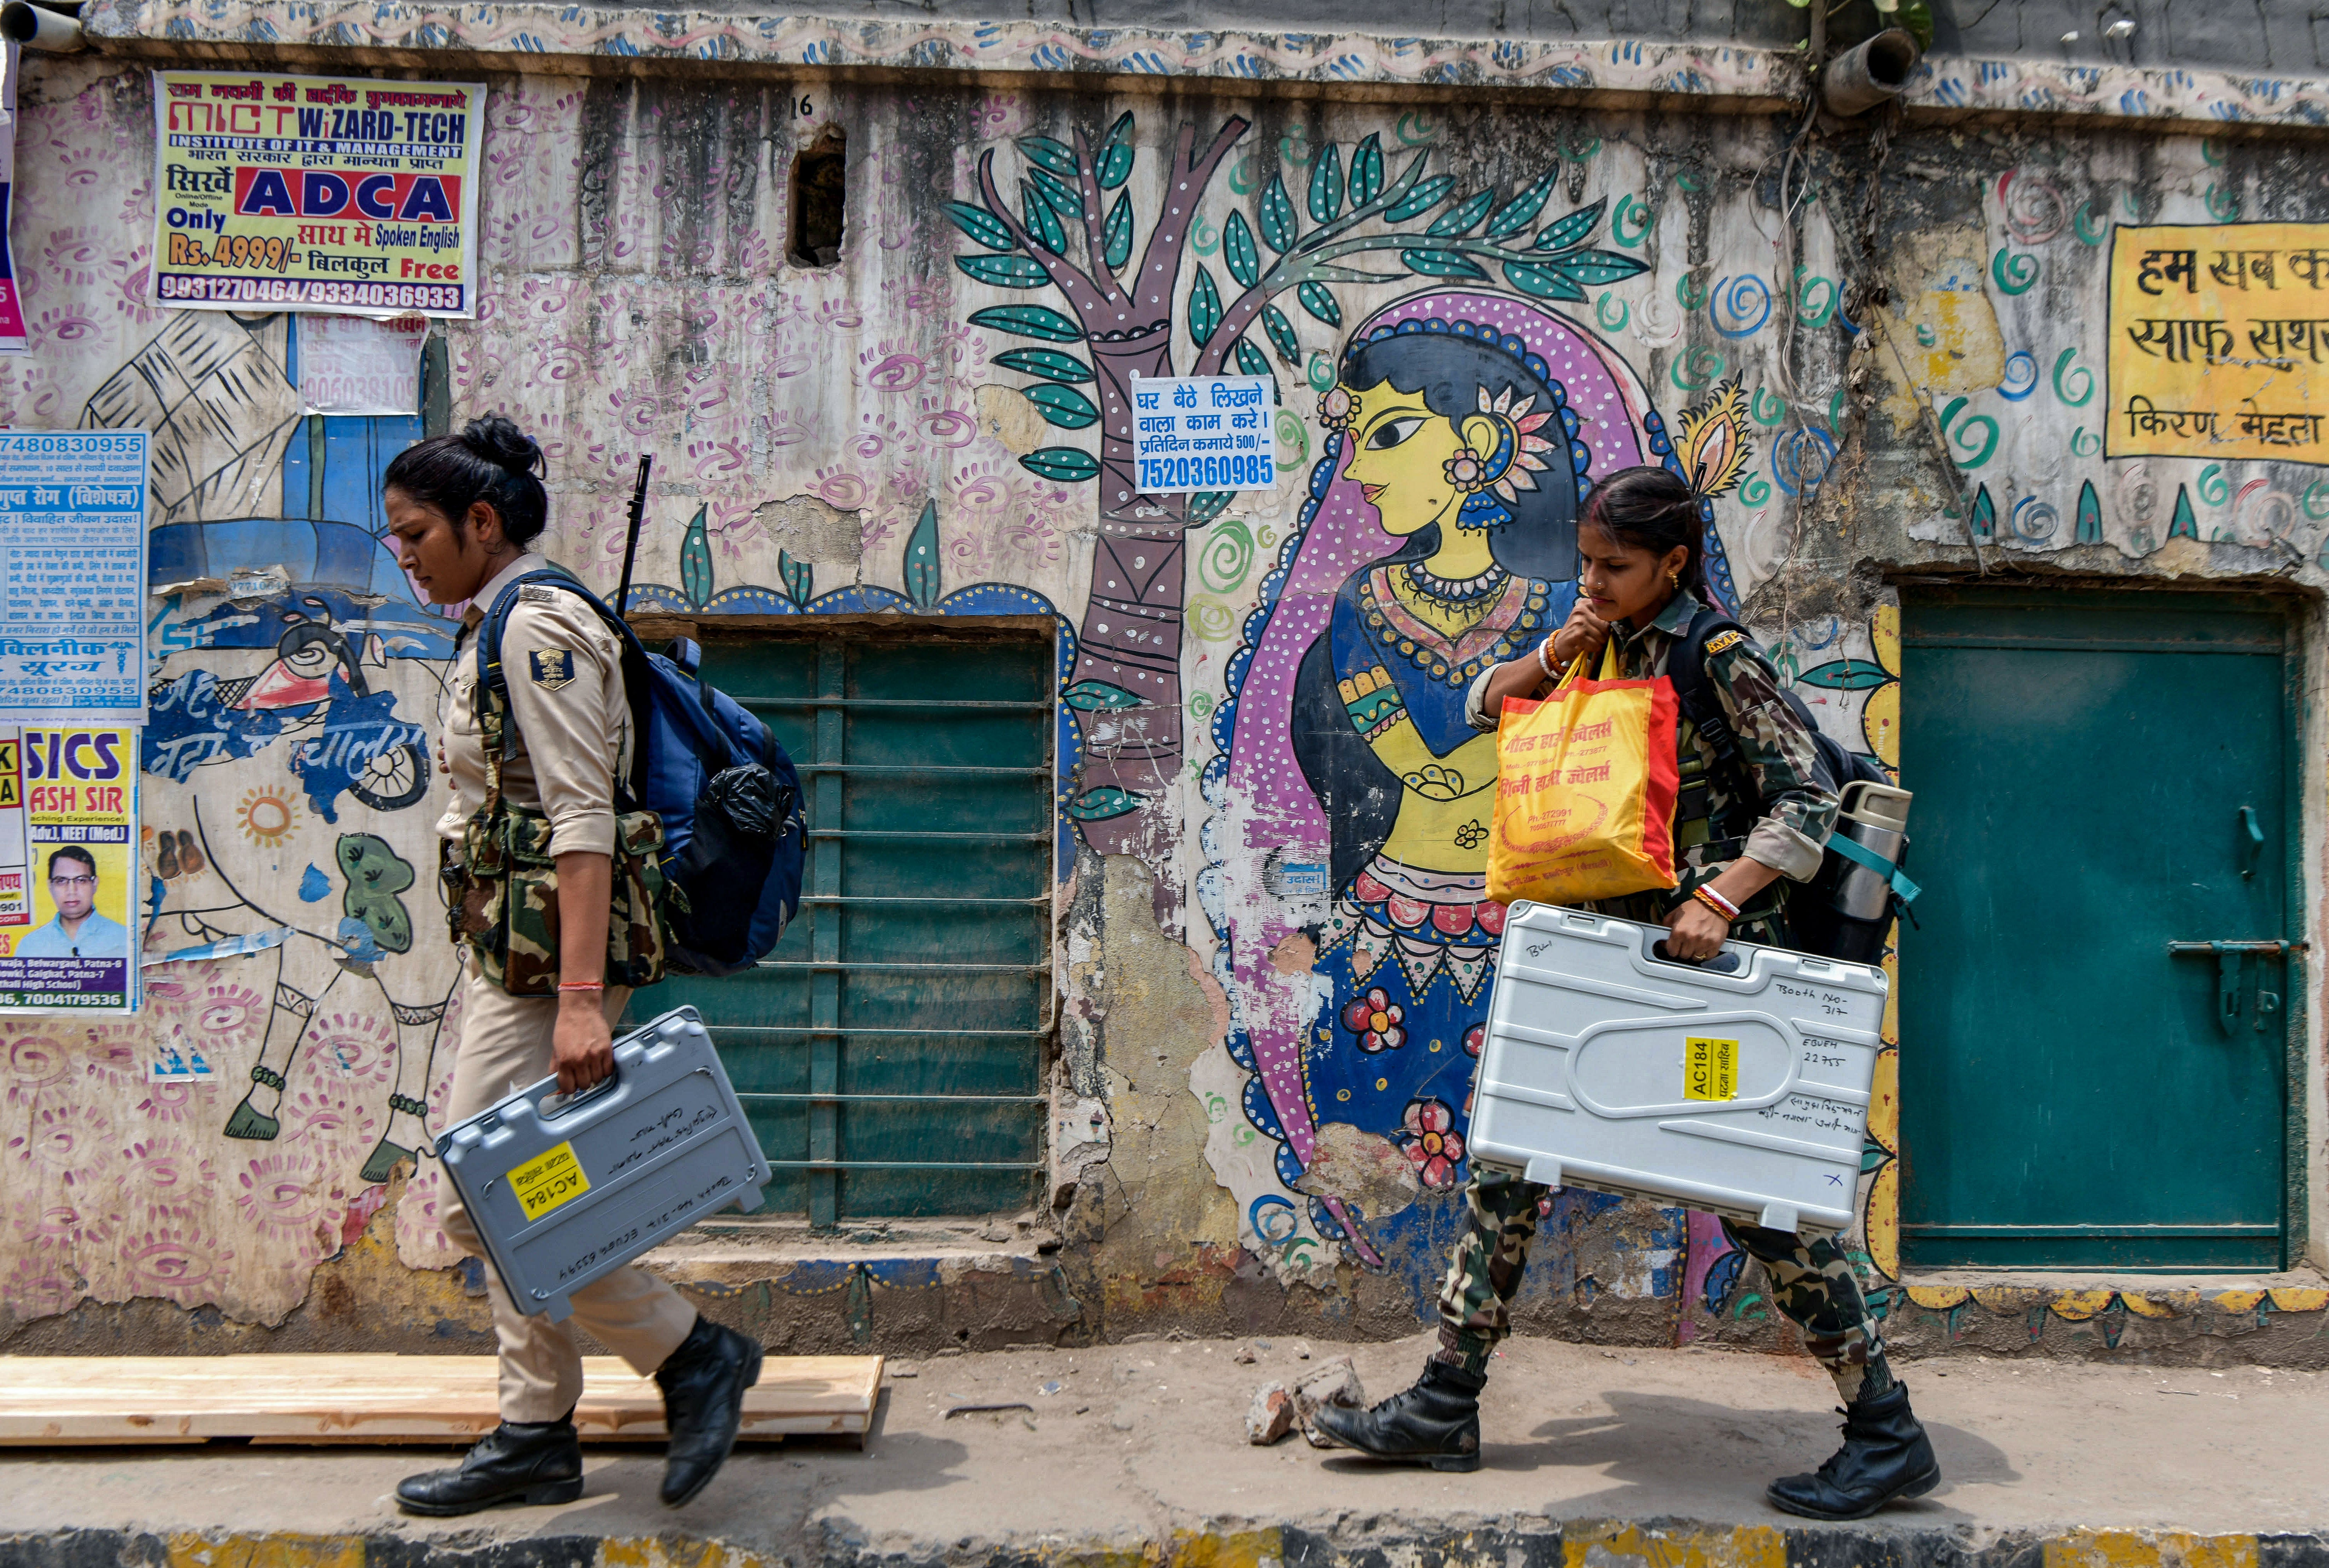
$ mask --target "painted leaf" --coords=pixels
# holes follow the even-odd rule
[[[1865,691],[1886,685],[1894,677],[1880,665],[1867,660],[1846,658],[1831,662],[1802,672],[1794,684],[1839,691]]]
[[[1066,243],[1065,233],[1058,217],[1048,203],[1040,197],[1031,184],[1022,182],[1022,195],[1023,221],[1026,228],[1040,243],[1056,254],[1064,253]]]
[[[1086,679],[1076,683],[1062,693],[1061,700],[1069,707],[1083,712],[1118,711],[1141,705],[1141,699],[1120,686],[1096,679]]]
[[[1084,214],[1083,201],[1080,191],[1074,184],[1051,174],[1041,168],[1030,170],[1031,177],[1046,200],[1061,217],[1080,220]]]
[[[1532,222],[1552,191],[1559,171],[1557,167],[1543,175],[1537,182],[1495,213],[1484,232],[1488,238],[1501,238],[1524,228]]]
[[[1064,808],[1067,816],[1077,821],[1101,820],[1127,814],[1138,808],[1142,798],[1117,786],[1103,786],[1089,790],[1080,796]]]
[[[948,215],[956,227],[975,241],[993,250],[1005,252],[1017,250],[1017,241],[1003,222],[983,207],[954,200],[944,204]]]
[[[1255,347],[1248,338],[1240,337],[1235,345],[1234,353],[1240,373],[1251,376],[1262,376],[1271,374],[1267,356]]]
[[[2104,538],[2098,497],[2093,482],[2089,479],[2083,483],[2077,505],[2074,543],[2100,543]]]
[[[1400,260],[1416,273],[1428,276],[1462,278],[1484,279],[1488,276],[1473,261],[1459,252],[1439,250],[1410,249],[1400,251]]]
[[[970,324],[1016,335],[1065,343],[1083,342],[1084,331],[1071,317],[1042,306],[1015,305],[989,307],[974,313],[967,318]]]
[[[1022,390],[1024,396],[1040,410],[1048,422],[1064,429],[1083,429],[1097,421],[1099,416],[1098,408],[1083,394],[1068,386],[1048,383]]]
[[[1091,454],[1076,448],[1059,447],[1041,449],[1020,458],[1021,465],[1042,477],[1062,483],[1080,483],[1094,478],[1100,472],[1100,464]]]
[[[1583,243],[1599,224],[1607,205],[1606,198],[1570,213],[1541,230],[1534,241],[1534,249],[1541,250],[1564,250]]]
[[[795,605],[805,607],[813,596],[814,570],[810,563],[794,561],[788,553],[780,550],[778,566],[780,578],[784,583],[787,596]]]
[[[1115,189],[1125,182],[1133,168],[1134,153],[1130,142],[1135,118],[1130,111],[1126,111],[1112,125],[1097,156],[1097,178],[1102,189]]]
[[[1647,264],[1639,260],[1608,251],[1588,250],[1567,253],[1548,263],[1581,286],[1600,286],[1634,277],[1647,269]]]
[[[1986,541],[1993,537],[1995,524],[1995,505],[1985,484],[1978,488],[1969,521],[1971,533],[1977,539]],[[2182,521],[2181,514],[2189,511],[2188,500],[2179,489],[2180,508],[2178,521]]]
[[[902,577],[908,598],[921,610],[933,609],[939,597],[940,570],[936,501],[928,499],[906,543]]]
[[[1016,144],[1023,155],[1034,164],[1054,174],[1072,179],[1079,175],[1079,163],[1073,148],[1053,138],[1038,136],[1027,136],[1018,138]]]
[[[1519,262],[1506,262],[1504,269],[1507,279],[1518,289],[1540,298],[1575,301],[1582,301],[1588,298],[1583,288],[1564,274],[1546,267]]]
[[[1484,190],[1465,200],[1433,222],[1425,231],[1429,237],[1447,237],[1466,234],[1485,218],[1495,203],[1494,190]]]
[[[1260,314],[1267,333],[1286,364],[1290,366],[1298,365],[1301,355],[1298,339],[1287,317],[1275,305],[1266,305]]]
[[[1261,238],[1273,251],[1283,254],[1291,248],[1298,233],[1298,221],[1279,175],[1273,175],[1264,190],[1259,213]]]
[[[1260,275],[1259,254],[1252,233],[1242,214],[1233,209],[1225,222],[1221,250],[1225,264],[1231,276],[1242,286],[1251,288],[1258,282]]]
[[[680,574],[683,591],[693,606],[700,609],[711,599],[713,590],[713,564],[706,528],[707,507],[700,505],[687,527],[680,552]]]
[[[1349,178],[1349,196],[1353,206],[1363,206],[1373,201],[1383,188],[1384,162],[1378,133],[1372,133],[1362,141],[1352,156]]]
[[[1339,149],[1330,144],[1315,162],[1307,195],[1307,207],[1315,222],[1322,224],[1331,222],[1339,214],[1343,203],[1344,190]]]
[[[1343,319],[1339,306],[1330,290],[1315,281],[1304,281],[1297,289],[1297,297],[1304,308],[1314,317],[1330,327],[1340,327]]]
[[[2172,515],[2168,538],[2198,538],[2195,515],[2187,486],[2179,484],[2177,497]],[[1988,495],[1985,485],[1981,491],[1981,499],[1986,503]]]
[[[1190,526],[1199,526],[1209,523],[1224,511],[1234,498],[1231,492],[1203,492],[1193,496],[1189,507],[1187,522]]]
[[[1025,255],[973,256],[955,258],[957,266],[974,279],[997,287],[1024,288],[1045,287],[1051,280],[1041,261]]]
[[[1413,218],[1438,204],[1456,188],[1457,182],[1454,176],[1442,175],[1420,181],[1384,213],[1385,222],[1396,223]]]
[[[1055,382],[1067,383],[1090,382],[1094,379],[1092,372],[1084,362],[1068,354],[1051,349],[1021,348],[1009,351],[995,356],[995,363],[1008,369]]]
[[[1187,322],[1192,341],[1198,345],[1206,344],[1219,325],[1223,310],[1217,288],[1208,269],[1201,263],[1197,269],[1196,279],[1191,289],[1187,309]]]
[[[1121,269],[1129,258],[1133,236],[1133,214],[1127,194],[1120,194],[1103,222],[1104,265],[1111,271]]]

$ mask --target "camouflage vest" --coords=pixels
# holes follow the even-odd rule
[[[560,923],[557,867],[550,848],[553,827],[545,813],[511,806],[502,795],[502,762],[509,719],[506,696],[490,681],[479,680],[476,688],[487,776],[484,800],[465,826],[458,857],[450,844],[443,845],[442,874],[448,889],[448,921],[453,943],[469,948],[483,975],[513,997],[554,997],[559,981]],[[666,886],[661,864],[662,825],[656,814],[635,809],[619,779],[616,782],[616,820],[604,981],[608,987],[639,988],[660,981],[665,971]]]

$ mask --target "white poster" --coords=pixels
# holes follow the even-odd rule
[[[1265,377],[1139,378],[1133,383],[1135,453],[1139,491],[1146,495],[1267,489],[1276,485],[1272,380]]]
[[[49,431],[0,430],[0,723],[53,721],[84,725],[143,724],[146,715],[143,613],[145,602],[148,435],[140,430]]]
[[[427,318],[415,316],[382,320],[367,317],[308,315],[297,320],[298,383],[304,414],[417,416],[420,411],[420,361],[430,328]]]

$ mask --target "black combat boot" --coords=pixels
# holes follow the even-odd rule
[[[1340,1406],[1321,1405],[1313,1419],[1316,1426],[1342,1443],[1375,1458],[1421,1463],[1441,1471],[1470,1472],[1480,1469],[1478,1396],[1486,1381],[1484,1375],[1433,1358],[1415,1384],[1363,1412]]]
[[[654,1374],[664,1393],[668,1435],[666,1470],[659,1496],[666,1506],[676,1507],[687,1503],[709,1483],[731,1452],[739,1431],[744,1393],[761,1375],[763,1354],[759,1343],[700,1317],[689,1335]]]
[[[1767,1497],[1775,1507],[1791,1514],[1825,1520],[1853,1520],[1868,1516],[1894,1500],[1921,1497],[1938,1486],[1941,1474],[1927,1435],[1910,1411],[1906,1385],[1896,1383],[1883,1393],[1857,1400],[1843,1411],[1844,1446],[1814,1474],[1783,1478],[1768,1488]]]
[[[556,1422],[534,1423],[502,1422],[469,1450],[458,1467],[409,1477],[400,1483],[395,1493],[400,1508],[408,1513],[433,1516],[459,1516],[508,1502],[539,1505],[567,1503],[580,1497],[583,1490],[581,1455],[570,1413]]]

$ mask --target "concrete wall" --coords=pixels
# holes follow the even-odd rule
[[[1043,611],[1062,624],[1062,808],[1052,1214],[865,1249],[735,1225],[665,1260],[709,1304],[786,1346],[954,1343],[1192,1329],[1405,1333],[1428,1311],[1457,1209],[1472,1037],[1485,1010],[1497,916],[1476,884],[1483,839],[1456,821],[1434,885],[1381,886],[1365,822],[1409,792],[1360,751],[1314,752],[1299,739],[1335,596],[1397,550],[1402,515],[1366,502],[1319,413],[1347,345],[1408,318],[1488,326],[1549,366],[1576,421],[1548,477],[1649,460],[1691,412],[1728,421],[1748,454],[1715,506],[1716,576],[1840,740],[1892,760],[1900,693],[1891,571],[1981,564],[2142,581],[2329,582],[2311,465],[2100,457],[2108,224],[2329,219],[2305,140],[2212,141],[2178,116],[2236,90],[2212,79],[2112,115],[2089,80],[2060,117],[1991,128],[1948,123],[1996,74],[1961,65],[1899,130],[1846,128],[1788,154],[1791,118],[1499,101],[1391,104],[1251,96],[1225,80],[1120,94],[1000,80],[900,85],[673,68],[648,79],[499,71],[477,59],[442,71],[490,78],[479,318],[445,326],[452,418],[507,411],[550,452],[553,555],[611,587],[636,455],[658,455],[643,602],[667,620]],[[0,1334],[20,1347],[480,1343],[478,1302],[434,1222],[439,1176],[418,1150],[440,1108],[461,1023],[429,874],[438,783],[407,799],[398,759],[435,724],[448,643],[380,555],[362,581],[157,581],[145,859],[161,948],[287,923],[302,933],[271,954],[156,969],[147,1013],[128,1025],[20,1018],[1,1023]],[[0,420],[21,427],[144,424],[157,430],[157,524],[279,518],[298,420],[282,317],[156,311],[143,302],[153,212],[148,79],[115,60],[36,62],[24,90],[15,240],[33,352],[0,364]],[[2236,1335],[2257,1355],[2314,1356],[2324,1298],[2298,1278],[2245,1291],[1896,1284],[1897,1105],[1885,1095],[1872,1128],[1855,1252],[1905,1341],[2207,1355]],[[1572,1193],[1552,1199],[1522,1316],[1535,1327],[1645,1343],[1702,1334],[1767,1343],[1770,1314],[1706,1218]],[[1245,363],[1277,378],[1282,485],[1205,515],[1113,503],[1128,375]],[[265,674],[293,614],[331,621],[350,701],[261,723],[220,686]],[[848,132],[848,227],[837,266],[787,266],[790,157],[831,124]],[[1558,619],[1565,506],[1532,498],[1505,532],[1522,614]],[[408,867],[411,951],[380,952],[347,904],[350,871]],[[1278,267],[1278,247],[1372,203],[1339,266]],[[151,1085],[144,1060],[174,1029],[203,1041],[215,1082]],[[1120,195],[1130,228],[1123,285],[1084,258],[1079,191],[1102,250]],[[1464,233],[1480,279],[1420,236],[1440,213],[1493,190]],[[1786,73],[1749,55],[1707,108],[1752,109]],[[2244,81],[2256,118],[2302,116],[2315,87]],[[1428,211],[1387,216],[1408,179],[1452,182]],[[1073,239],[1047,274],[1021,234],[1056,222]],[[1032,347],[1061,354],[1048,378],[1003,360]],[[1395,672],[1414,706],[1431,687],[1428,661]],[[1104,340],[1135,304],[1154,335]],[[1964,487],[1935,458],[1928,402]],[[1648,94],[1675,64],[1638,61]],[[165,55],[158,26],[122,45]]]

